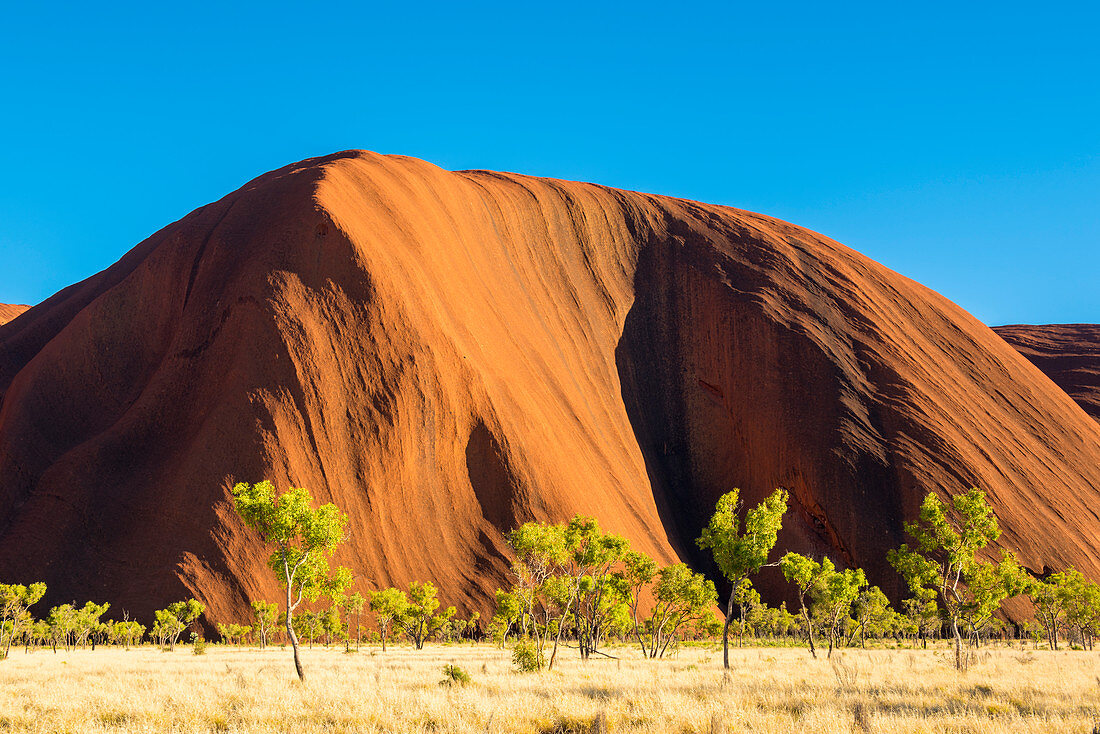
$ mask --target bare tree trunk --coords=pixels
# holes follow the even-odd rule
[[[548,665],[547,670],[551,670],[553,666],[561,637],[564,630],[564,622],[569,610],[573,603],[576,597],[575,592],[565,607],[564,613],[558,625],[558,629],[551,655]]]
[[[292,644],[294,661],[296,672],[300,681],[304,682],[305,678],[304,673],[300,659],[299,642],[297,637],[293,630],[292,617],[292,585],[288,577],[286,597],[287,610],[286,617],[286,630],[288,638]]]
[[[813,636],[813,627],[809,617],[808,611],[804,603],[804,599],[800,595],[800,603],[803,619],[806,625],[806,630],[810,651],[813,658],[816,659],[816,651]]]
[[[955,641],[955,656],[956,670],[960,671],[963,670],[962,651],[962,641],[958,626],[956,619],[952,618],[952,630]]]
[[[723,627],[723,657],[724,669],[730,669],[729,658],[729,630],[733,618],[734,602],[734,590],[731,591],[727,606],[725,623]],[[733,588],[737,589],[737,583]]]

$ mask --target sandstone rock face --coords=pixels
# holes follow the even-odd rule
[[[1019,325],[995,327],[994,331],[1033,363],[1080,405],[1093,418],[1100,420],[1100,324],[1054,324],[1041,326]]]
[[[11,321],[29,308],[29,306],[24,305],[4,304],[0,304],[0,326]]]
[[[264,561],[268,552],[230,508],[231,484],[263,478],[306,488],[350,514],[351,539],[335,559],[355,569],[361,589],[431,578],[448,603],[485,612],[509,562],[501,533],[517,523],[589,514],[664,563],[680,557],[707,568],[693,542],[720,493],[737,486],[753,504],[778,485],[790,489],[793,504],[777,548],[829,554],[843,564],[859,564],[891,594],[901,590],[885,559],[926,492],[985,488],[1005,530],[1000,541],[1035,571],[1072,565],[1099,576],[1100,427],[1026,359],[951,301],[818,234],[759,214],[591,185],[480,171],[452,173],[411,158],[347,151],[274,171],[154,234],[109,269],[50,298],[0,333],[0,579],[49,583],[47,604],[93,597],[142,620],[164,602],[192,594],[207,604],[209,621],[243,619],[249,599],[279,597]],[[773,601],[787,592],[772,576],[762,589]]]

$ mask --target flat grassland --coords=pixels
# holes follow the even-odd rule
[[[64,652],[13,650],[10,659],[0,661],[0,731],[37,732],[659,732],[1069,732],[1089,734],[1100,719],[1100,658],[1097,653],[1035,651],[1022,646],[984,648],[967,674],[954,672],[948,648],[844,650],[814,661],[803,648],[733,648],[731,674],[724,680],[720,648],[684,648],[672,659],[649,661],[629,647],[608,650],[622,659],[578,660],[573,650],[563,650],[552,673],[514,673],[508,653],[490,645],[466,645],[392,648],[384,654],[374,647],[348,656],[341,648],[304,650],[306,684],[296,682],[289,650],[210,647],[199,657],[186,645],[169,654],[153,647]],[[442,685],[442,667],[449,662],[461,666],[473,679],[467,685]]]

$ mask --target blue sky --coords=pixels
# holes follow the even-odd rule
[[[1100,9],[1092,3],[919,3],[574,3],[324,4],[320,9],[269,2],[224,4],[6,5],[0,20],[0,302],[34,302],[109,265],[144,237],[261,173],[298,159],[354,147],[413,155],[450,169],[487,168],[582,180],[736,206],[771,214],[820,231],[945,294],[988,323],[1100,322]]]

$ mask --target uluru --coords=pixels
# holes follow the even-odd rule
[[[995,332],[1024,355],[1079,404],[1090,415],[1100,422],[1100,324],[1051,324],[1047,325],[1016,325],[995,327]]]
[[[29,308],[30,306],[14,304],[0,304],[0,326],[14,319]]]
[[[895,599],[903,589],[886,559],[926,493],[983,488],[1004,529],[998,542],[1035,574],[1071,566],[1100,578],[1100,423],[1039,369],[1000,336],[946,298],[821,235],[759,213],[588,184],[485,171],[450,172],[414,158],[348,151],[276,169],[155,233],[106,270],[55,294],[0,330],[0,579],[48,583],[44,605],[94,598],[143,620],[168,601],[194,595],[214,621],[246,617],[249,600],[278,597],[264,546],[232,511],[230,487],[268,477],[281,486],[302,486],[350,514],[351,537],[335,560],[354,569],[362,589],[431,578],[448,604],[486,611],[510,564],[502,533],[520,522],[590,515],[663,563],[679,558],[708,570],[694,542],[720,494],[738,486],[752,504],[778,486],[789,489],[792,503],[777,548],[832,556],[842,565],[860,566]],[[760,588],[773,601],[789,593],[766,576]]]

